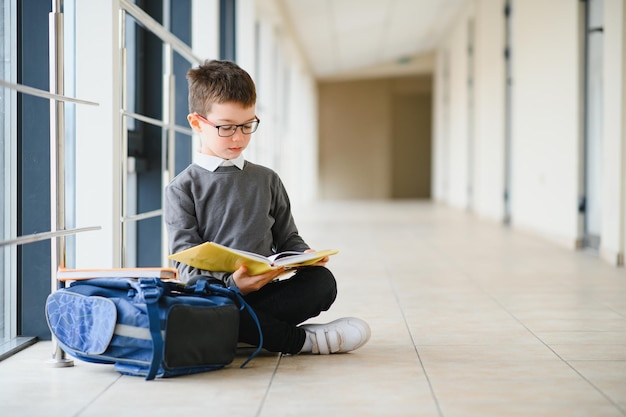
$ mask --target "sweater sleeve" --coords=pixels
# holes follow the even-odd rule
[[[303,251],[310,248],[300,235],[292,215],[290,201],[286,189],[277,174],[275,177],[273,190],[272,213],[275,221],[272,229],[272,233],[274,241],[274,248],[275,252],[281,252],[290,250],[299,251]]]
[[[175,185],[171,184],[165,188],[164,203],[164,220],[167,230],[169,253],[175,253],[194,246],[203,243],[199,233],[198,222],[195,213],[195,206],[191,195],[183,189]],[[234,285],[231,273],[222,272],[206,271],[175,261],[174,265],[177,269],[179,273],[179,279],[184,282],[192,283],[200,276],[207,276],[219,279],[224,282],[226,286]]]

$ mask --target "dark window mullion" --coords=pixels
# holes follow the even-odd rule
[[[219,35],[220,43],[220,59],[235,61],[236,59],[236,0],[220,0],[220,31]]]

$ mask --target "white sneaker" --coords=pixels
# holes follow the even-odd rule
[[[366,322],[360,319],[352,317],[349,317],[336,320],[326,324],[307,324],[300,326],[305,330],[307,337],[301,353],[325,354],[349,352],[362,346],[369,340],[371,333],[370,328]]]

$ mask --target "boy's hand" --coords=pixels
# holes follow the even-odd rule
[[[312,265],[319,266],[326,266],[326,265],[329,260],[329,256],[325,257],[314,264]],[[309,250],[305,250],[304,253],[309,253],[314,252],[317,250],[311,249],[307,249]]]
[[[271,282],[280,275],[285,272],[284,268],[275,269],[259,275],[248,275],[247,268],[246,266],[241,266],[238,270],[233,273],[233,279],[236,285],[242,294],[246,295],[252,292],[257,291],[267,284]]]

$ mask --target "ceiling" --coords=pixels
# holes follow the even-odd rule
[[[433,66],[433,48],[466,1],[462,0],[279,0],[300,48],[316,78],[323,79],[387,76],[432,72]]]

